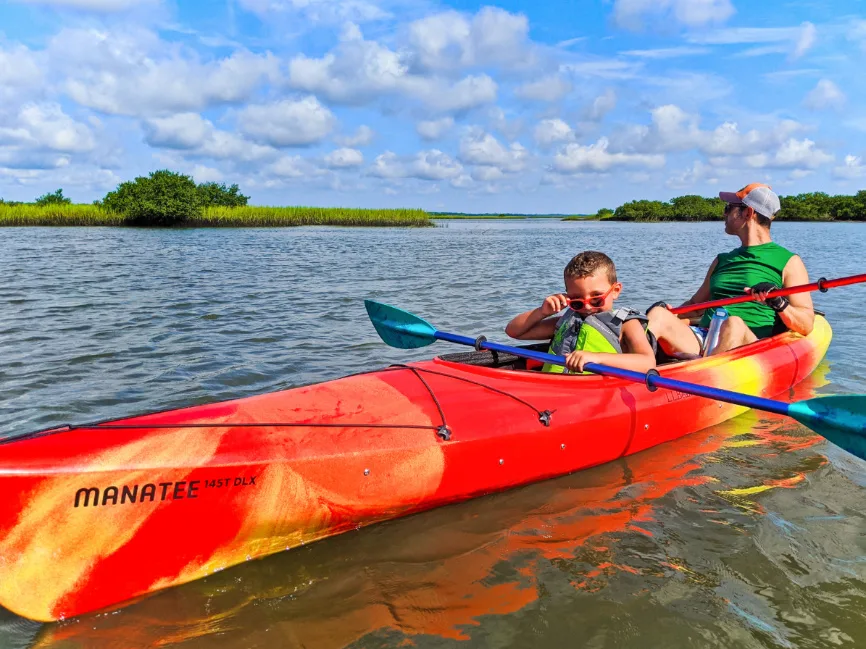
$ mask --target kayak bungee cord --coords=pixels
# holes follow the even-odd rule
[[[366,428],[389,429],[415,429],[434,430],[443,441],[451,441],[452,431],[448,425],[445,413],[433,389],[421,374],[425,373],[453,379],[475,385],[511,399],[527,407],[533,411],[544,426],[549,426],[553,410],[540,410],[528,402],[515,395],[472,379],[425,368],[418,368],[403,364],[394,364],[386,368],[355,373],[346,377],[376,374],[380,372],[408,370],[418,378],[430,396],[438,412],[442,423],[438,425],[365,423],[246,422],[234,423],[213,423],[203,422],[179,424],[112,424],[99,422],[80,424],[67,424],[51,428],[0,439],[0,445],[76,430],[122,430],[155,429],[212,428],[281,428],[296,427],[319,428]],[[131,418],[160,414],[156,412],[132,416]]]

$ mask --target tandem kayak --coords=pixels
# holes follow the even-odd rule
[[[69,426],[19,435],[0,444],[0,605],[39,622],[64,619],[207,576],[224,568],[366,525],[603,464],[718,423],[742,413],[747,408],[668,390],[649,391],[645,386],[605,376],[544,374],[525,370],[525,361],[511,354],[484,351],[446,355],[297,388],[240,399],[79,426]],[[833,336],[826,319],[817,316],[813,332],[805,337],[789,332],[713,357],[658,367],[662,376],[768,397],[783,394],[817,368]]]

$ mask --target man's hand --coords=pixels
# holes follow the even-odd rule
[[[780,287],[770,282],[761,282],[753,286],[744,288],[744,292],[757,295],[757,301],[765,304],[775,311],[778,312],[784,311],[789,305],[789,299],[785,296],[767,297],[768,293],[774,290],[778,290]]]

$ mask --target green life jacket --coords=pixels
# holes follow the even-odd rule
[[[576,350],[609,353],[623,353],[620,338],[623,326],[628,320],[637,319],[641,321],[645,330],[648,322],[647,317],[631,309],[621,308],[614,311],[608,311],[592,314],[583,319],[576,311],[570,309],[558,320],[557,327],[547,353],[564,356]],[[542,372],[559,373],[569,373],[566,367],[545,363],[542,368]]]

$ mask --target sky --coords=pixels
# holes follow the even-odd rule
[[[551,213],[588,213],[638,198],[665,200],[684,194],[710,195],[764,181],[782,195],[816,191],[851,194],[866,186],[866,3],[859,0],[543,0],[504,0],[492,4],[453,0],[0,0],[0,198],[27,201],[60,187],[75,202],[91,202],[127,180],[165,168],[191,175],[198,182],[238,183],[252,204],[422,208],[435,211]]]

